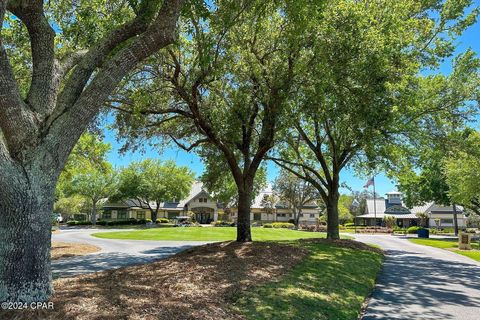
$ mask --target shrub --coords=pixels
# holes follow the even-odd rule
[[[169,219],[167,218],[160,218],[156,220],[156,223],[169,223]]]
[[[300,230],[312,232],[317,231],[317,227],[314,225],[307,225],[303,224],[305,225],[300,225],[299,228]]]
[[[92,222],[90,221],[81,221],[71,220],[73,221],[69,221],[68,220],[67,225],[71,226],[82,225],[92,225]]]
[[[294,224],[295,222],[295,220],[294,219],[290,219],[289,218],[288,223],[290,223]]]
[[[99,220],[98,222],[97,220],[97,225],[104,226],[106,226],[108,222],[104,220]]]
[[[345,228],[354,227],[355,224],[353,222],[351,223],[346,223],[344,224]]]
[[[417,234],[418,230],[423,229],[422,227],[416,226],[412,226],[408,228],[407,231],[408,234]]]
[[[263,225],[263,228],[273,228],[273,227],[272,223],[267,223]]]
[[[232,221],[226,221],[219,220],[211,222],[211,226],[212,225],[215,227],[229,227],[233,225],[235,223]]]
[[[284,222],[274,222],[273,224],[272,222],[272,227],[275,228],[288,228],[290,229],[295,227],[296,226],[292,223]]]
[[[454,228],[450,228],[452,227],[448,228],[444,228],[439,231],[440,234],[440,232],[443,233],[454,233]]]

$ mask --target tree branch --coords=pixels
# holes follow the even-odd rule
[[[43,0],[33,0],[31,1],[20,0],[8,2],[7,9],[20,19],[25,25],[28,31],[31,45],[33,70],[31,83],[29,91],[27,95],[27,103],[36,111],[43,116],[49,112],[56,98],[56,93],[59,83],[54,81],[55,65],[54,41],[55,33],[44,14],[43,5]]]
[[[158,0],[144,0],[141,5],[141,9],[137,17],[114,30],[89,49],[82,59],[80,60],[75,69],[65,84],[63,90],[59,95],[55,111],[50,117],[46,125],[46,131],[50,127],[53,122],[66,110],[75,104],[91,77],[95,69],[103,65],[107,60],[112,51],[119,45],[130,39],[143,33],[149,28],[153,15],[157,12]],[[165,1],[162,8],[170,6],[172,1]],[[138,38],[135,43],[141,42]],[[127,47],[131,48],[131,44]]]
[[[46,135],[52,132],[52,136],[67,136],[64,138],[76,141],[83,131],[84,127],[96,116],[99,110],[104,104],[108,97],[126,74],[135,68],[137,64],[160,49],[168,45],[174,41],[176,32],[176,25],[180,12],[184,0],[165,0],[155,21],[149,26],[147,30],[122,49],[118,53],[102,66],[95,77],[71,107],[51,121]],[[80,83],[89,67],[87,62],[94,56],[99,56],[100,60],[105,60],[103,55],[107,50],[99,50],[103,53],[98,55],[97,49],[88,54],[80,64],[75,68],[74,73],[81,72],[71,77],[80,76]],[[123,33],[113,40],[107,41],[107,47],[111,47],[112,43],[117,43],[119,38],[124,39]],[[78,82],[70,83],[73,87],[65,90],[70,91],[79,89]],[[71,103],[70,99],[76,95],[67,95],[62,103]],[[53,141],[52,148],[63,148],[57,142]],[[127,31],[128,35],[133,32]],[[78,125],[79,121],[83,125]],[[101,47],[105,47],[105,43]]]
[[[187,146],[178,141],[176,138],[171,135],[169,135],[169,136],[176,145],[182,149],[188,152],[189,152],[196,147],[204,143],[208,143],[209,141],[209,139],[207,138],[198,140],[189,146]]]

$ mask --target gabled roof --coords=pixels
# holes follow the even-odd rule
[[[374,208],[375,209],[377,214],[383,214],[386,208],[385,198],[381,197],[380,198],[376,198],[374,203],[374,199],[368,199],[366,200],[367,208],[366,206],[367,211],[366,213],[373,213],[375,212]]]

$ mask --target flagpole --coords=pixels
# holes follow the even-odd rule
[[[377,220],[376,215],[376,197],[375,180],[375,176],[372,177],[373,185],[373,192],[374,208],[374,232],[376,233]]]

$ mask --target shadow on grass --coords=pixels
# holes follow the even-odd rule
[[[131,255],[124,253],[118,253],[114,252],[104,253],[92,254],[65,259],[52,261],[52,272],[53,278],[68,277],[83,274],[91,273],[123,267],[143,264],[166,258],[172,255],[192,247],[187,245],[185,246],[172,247],[166,246],[140,252],[143,255]]]
[[[382,262],[382,255],[374,252],[347,248],[337,247],[327,243],[312,243],[304,244],[311,251],[311,255],[303,261],[284,277],[276,282],[257,287],[238,301],[235,306],[235,310],[245,314],[248,319],[356,319],[364,301],[373,288],[376,276],[380,269]]]

